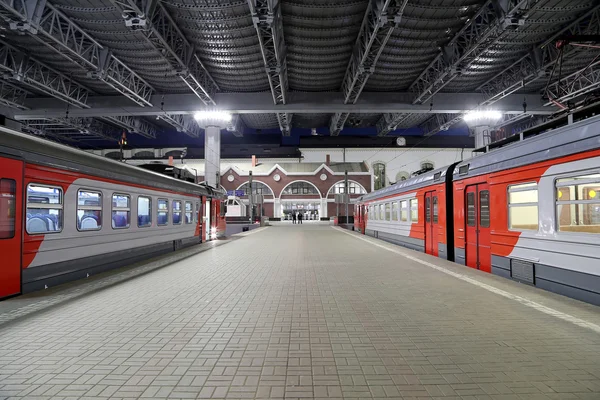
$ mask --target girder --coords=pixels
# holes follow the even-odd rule
[[[240,115],[238,114],[234,114],[231,121],[226,127],[227,131],[231,132],[234,136],[239,137],[243,137],[244,129],[244,123]]]
[[[377,132],[378,136],[384,136],[395,129],[402,121],[408,118],[412,114],[404,113],[395,113],[397,114],[389,113],[384,113],[376,123]]]
[[[188,115],[176,114],[168,114],[164,113],[159,115],[158,117],[171,125],[176,128],[177,132],[182,132],[186,134],[191,137],[198,138],[202,132],[202,129],[198,125],[192,116]]]
[[[152,139],[156,138],[158,130],[155,126],[149,123],[138,117],[129,116],[128,114],[124,116],[119,116],[105,117],[105,119],[118,126],[126,130],[130,133],[134,133]]]
[[[287,91],[288,85],[286,53],[286,48],[284,39],[283,20],[281,13],[281,6],[279,0],[248,0],[253,23],[259,40],[260,48],[274,104],[279,105],[286,104]],[[291,129],[291,115],[288,113],[277,113],[277,117],[281,131],[284,136],[289,136]]]
[[[214,81],[196,54],[194,47],[186,38],[164,6],[156,0],[110,0],[121,11],[125,20],[125,25],[131,29],[143,31],[145,40],[154,47],[157,51],[171,66],[174,72],[205,105],[216,105],[213,96],[219,89]]]
[[[13,82],[18,82],[49,95],[62,100],[73,106],[84,108],[88,107],[86,103],[90,91],[60,73],[19,51],[13,47],[5,43],[0,41],[0,70],[5,71],[5,78]]]
[[[562,35],[577,35],[594,34],[600,24],[600,5],[597,5],[545,42],[535,46],[531,51],[478,88],[486,96],[486,100],[480,104],[484,106],[490,105],[540,79],[546,77],[549,70],[559,59],[559,51],[553,43]],[[568,59],[575,56],[581,50],[576,47],[571,47],[564,50],[563,58]]]
[[[555,104],[560,104],[595,90],[600,87],[600,55],[596,61],[590,64],[583,69],[576,72],[548,86],[545,93],[550,100],[546,105]]]
[[[100,138],[112,141],[117,141],[119,136],[118,128],[104,123],[96,119],[90,118],[52,118],[37,120],[30,120],[22,122],[32,128],[45,132],[51,132],[57,135],[63,136],[72,132],[78,134],[96,136]]]
[[[0,0],[0,17],[7,21],[10,29],[28,35],[54,51],[59,55],[86,71],[89,77],[102,81],[140,106],[147,106],[151,105],[148,100],[152,94],[153,90],[151,86],[119,60],[109,51],[83,30],[69,18],[45,0]]]
[[[505,0],[501,6],[497,0],[487,0],[479,10],[442,50],[438,55],[412,84],[410,89],[415,93],[414,103],[423,103],[427,101],[470,66],[479,56],[502,36],[505,31],[523,24],[524,20],[519,17],[521,13],[528,10],[538,2],[534,0]]]
[[[594,34],[600,24],[600,5],[597,5],[547,40],[534,47],[531,51],[478,88],[483,95],[483,99],[473,109],[492,105],[532,83],[547,76],[549,71],[555,63],[559,61],[560,53],[554,42],[562,36]],[[462,115],[455,115],[454,117],[442,118],[440,124],[436,126],[437,119],[432,118],[426,122],[427,126],[426,131],[430,134],[434,134],[462,120]],[[563,58],[568,59],[575,56],[581,50],[575,46],[564,51]]]
[[[16,86],[2,80],[0,80],[0,104],[10,107],[19,109],[23,110],[28,108],[23,105],[24,100],[28,92]]]
[[[453,125],[462,120],[463,116],[462,114],[444,113],[434,114],[431,118],[426,121],[419,126],[422,130],[424,136],[431,136],[443,130],[447,130]]]
[[[408,0],[393,1],[389,0],[370,1],[364,16],[351,59],[347,68],[342,86],[345,104],[351,103],[355,104],[363,90],[368,79],[375,71],[377,62],[395,27],[400,23],[404,9]],[[341,132],[350,113],[335,113],[330,119],[330,134],[335,137]]]

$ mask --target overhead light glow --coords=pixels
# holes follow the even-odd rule
[[[482,110],[480,111],[471,111],[467,113],[464,117],[465,122],[472,122],[482,120],[492,121],[496,121],[502,118],[502,113],[498,111],[490,110]]]
[[[194,113],[194,117],[196,121],[215,121],[230,122],[232,119],[232,115],[229,113],[221,111],[201,111]]]

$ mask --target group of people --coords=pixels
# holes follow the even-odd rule
[[[292,212],[292,223],[295,224],[297,223],[302,224],[303,218],[303,214],[301,213],[296,213]]]

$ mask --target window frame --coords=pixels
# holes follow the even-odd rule
[[[98,231],[102,229],[103,225],[103,193],[100,191],[82,188],[77,189],[76,214],[76,227],[77,231],[81,232],[92,231]],[[100,211],[100,226],[95,229],[81,229],[80,226],[79,216],[77,215],[80,210]],[[100,206],[79,206],[79,196],[82,191],[97,194],[99,194],[99,200]],[[112,220],[112,213],[111,218]]]
[[[38,205],[30,208],[47,209],[57,209],[61,210],[60,214],[60,230],[48,231],[45,232],[31,233],[27,230],[27,223],[25,223],[25,230],[28,235],[42,235],[60,233],[63,231],[64,219],[64,191],[61,186],[57,186],[45,184],[40,184],[33,182],[27,184],[25,191],[26,195],[25,201],[25,214],[27,214],[31,204]],[[29,203],[29,187],[33,185],[34,186],[42,187],[50,189],[60,189],[60,198],[61,202],[53,204],[52,203],[46,204],[42,203]]]
[[[123,229],[129,229],[131,225],[131,195],[123,193],[117,192],[113,192],[111,195],[111,225],[112,229],[118,230]],[[128,223],[126,227],[113,227],[112,224],[113,212],[116,212],[114,211],[121,212],[128,212],[129,214]],[[113,197],[116,195],[126,197],[128,198],[128,201],[129,207],[114,207],[113,204]]]
[[[532,232],[538,232],[540,227],[539,218],[539,183],[535,181],[529,181],[525,182],[515,183],[507,185],[506,192],[507,214],[507,227],[508,231],[517,232],[521,232],[525,231]],[[526,207],[531,207],[536,205],[537,209],[537,229],[513,228],[511,221],[511,208]],[[510,193],[514,193],[532,191],[534,189],[538,195],[538,201],[536,202],[519,203],[511,204],[510,199]],[[491,192],[490,194],[490,206],[491,204]],[[555,214],[556,212],[556,200],[555,202]],[[526,185],[535,185],[533,186],[524,186]],[[490,223],[491,221],[491,213],[490,215]],[[510,188],[519,187],[515,189]]]
[[[386,202],[384,206],[385,214],[385,221],[391,221],[391,208],[392,210],[391,202]]]
[[[419,209],[419,201],[417,197],[409,199],[409,206],[410,213],[409,211],[410,221],[412,223],[418,223],[419,221],[419,217],[418,213]],[[412,219],[413,203],[414,202],[415,203],[415,207],[414,208],[416,212],[416,219],[414,220]]]
[[[576,231],[568,231],[560,230],[560,217],[558,211],[558,205],[574,205],[578,208],[581,204],[581,206],[588,204],[600,204],[600,198],[597,200],[568,200],[558,201],[558,188],[559,180],[567,180],[561,183],[561,186],[575,186],[583,184],[596,184],[600,185],[600,178],[590,179],[575,179],[579,176],[582,176],[594,174],[600,174],[600,171],[595,171],[588,171],[574,175],[570,174],[566,176],[555,177],[553,181],[554,201],[554,216],[555,220],[554,223],[555,233],[562,235],[584,235],[587,237],[599,237],[600,233]],[[570,225],[573,226],[594,226],[592,225]]]
[[[489,189],[486,189],[478,191],[479,198],[478,199],[478,226],[482,228],[491,228],[491,194]],[[485,192],[487,196],[487,206],[488,210],[487,225],[483,225],[483,210],[482,203],[483,205],[482,199]],[[539,213],[538,216],[539,218]],[[538,226],[539,228],[539,223]]]
[[[169,224],[170,209],[169,208],[169,199],[165,198],[157,198],[157,226],[168,226]],[[163,224],[159,223],[159,218],[160,213],[166,213],[167,216],[166,223]],[[161,201],[166,201],[166,210],[161,210],[159,207]]]
[[[12,214],[13,212],[12,221],[12,235],[4,237],[0,236],[0,240],[7,240],[14,239],[16,233],[17,221],[16,211],[17,207],[17,182],[15,179],[6,177],[8,178],[0,178],[0,189],[2,185],[2,181],[7,180],[10,184],[12,183],[11,193],[8,193],[9,196],[12,196],[12,198],[3,196],[2,198],[6,199],[7,203],[12,200]],[[11,211],[9,207],[6,211]],[[10,218],[10,215],[7,216]]]
[[[477,209],[476,194],[478,194],[474,191],[471,191],[466,193],[465,203],[466,205],[465,210],[465,214],[466,218],[465,225],[467,227],[476,228],[477,226]],[[469,197],[472,196],[473,202],[472,206],[473,206],[474,213],[473,220],[472,224],[469,223]]]
[[[194,205],[195,204],[191,201],[184,200],[184,206],[183,210],[184,212],[184,216],[187,217],[187,214],[191,214],[189,215],[189,219],[190,220],[186,219],[185,225],[193,224]],[[187,208],[187,204],[190,204],[190,210],[188,213]],[[223,210],[225,206],[226,208],[226,204],[222,206]]]
[[[403,222],[410,223],[410,208],[408,199],[404,199],[406,200],[400,200],[400,222]],[[405,217],[403,220],[403,209],[405,212]]]
[[[137,198],[137,227],[140,228],[145,228],[152,227],[152,196],[138,195]],[[139,222],[140,213],[139,206],[139,201],[141,198],[148,199],[149,201],[148,214],[150,219],[148,225],[140,225]]]
[[[172,225],[182,225],[182,218],[183,211],[182,204],[182,200],[172,200],[171,205],[172,203],[171,211],[172,209]],[[179,221],[177,224],[175,221],[175,214],[178,213],[179,215]],[[178,203],[179,205],[179,211],[175,211],[175,204]]]
[[[391,217],[392,217],[391,221],[394,222],[398,222],[399,220],[399,210],[400,202],[398,201],[394,201],[392,202],[391,213]]]

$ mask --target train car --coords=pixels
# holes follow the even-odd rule
[[[355,210],[358,216],[355,220],[355,229],[367,235],[446,259],[454,260],[454,245],[453,236],[447,234],[452,231],[453,222],[452,218],[447,219],[448,211],[453,209],[451,192],[453,165],[425,173],[363,196],[358,199]]]
[[[592,117],[491,151],[458,164],[454,170],[453,179],[455,252],[456,262],[595,304],[600,304],[600,117]]]
[[[52,286],[91,275],[193,244],[223,236],[225,232],[225,193],[208,187],[180,180],[4,128],[0,126],[0,255],[0,299]]]

